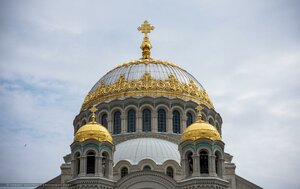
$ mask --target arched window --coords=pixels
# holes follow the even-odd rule
[[[93,152],[89,152],[87,155],[87,165],[86,174],[95,174],[95,153]]]
[[[107,128],[108,127],[107,114],[103,114],[101,118],[101,125],[102,125]]]
[[[148,109],[144,109],[143,112],[142,118],[143,122],[142,127],[143,125],[142,129],[143,127],[143,131],[151,131],[151,111]]]
[[[113,130],[113,134],[120,134],[121,132],[121,113],[120,111],[116,111],[114,114],[114,121]]]
[[[193,153],[192,152],[188,152],[186,156],[187,162],[186,166],[187,170],[187,175],[189,176],[193,174],[193,158],[192,157]]]
[[[127,167],[123,167],[121,170],[121,178],[126,177],[124,176],[128,175],[128,168]]]
[[[148,165],[147,165],[143,167],[143,171],[151,171],[151,167]]]
[[[208,153],[205,151],[201,151],[200,154],[200,173],[203,174],[208,174],[209,172],[208,165],[209,167],[208,162]]]
[[[214,122],[212,118],[209,118],[209,124],[213,125],[214,127]]]
[[[216,174],[219,176],[221,176],[221,160],[220,162],[221,158],[220,160],[220,154],[221,153],[217,152],[215,154],[215,164]]]
[[[220,130],[220,126],[218,122],[216,122],[216,129],[217,129],[219,133],[221,133]]]
[[[84,121],[83,119],[81,126],[85,125],[86,123],[85,119]]]
[[[157,122],[158,128],[158,132],[166,132],[166,114],[165,110],[161,109],[159,110],[158,111],[158,115],[157,119],[158,123]]]
[[[79,152],[77,152],[74,157],[76,158],[74,158],[75,160],[75,175],[79,175],[80,171],[80,156]]]
[[[174,112],[173,110],[173,133],[180,133],[180,114],[179,112],[175,110]]]
[[[189,111],[186,116],[187,116],[186,124],[186,128],[187,127],[193,123],[194,121],[193,116]]]
[[[174,172],[172,167],[167,167],[166,174],[172,178],[174,177]]]
[[[136,130],[136,114],[135,110],[130,110],[128,111],[127,126],[127,131],[130,132],[135,132]]]
[[[107,152],[103,152],[102,155],[102,173],[104,177],[108,177],[109,173],[109,156]]]

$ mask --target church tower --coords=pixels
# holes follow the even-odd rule
[[[96,113],[98,109],[94,106],[90,109],[91,113],[90,121],[75,132],[74,141],[71,145],[71,171],[72,179],[70,183],[71,185],[75,185],[79,182],[89,183],[90,184],[99,182],[101,179],[112,180],[113,178],[113,164],[114,146],[112,137],[109,131],[103,126],[96,121]]]
[[[217,129],[212,125],[208,123],[203,121],[201,111],[205,108],[201,106],[197,106],[196,108],[198,111],[198,117],[195,123],[191,124],[183,133],[181,136],[181,140],[179,145],[179,149],[181,156],[181,161],[183,181],[188,181],[189,184],[191,179],[192,179],[198,184],[203,187],[220,188],[226,188],[228,184],[226,180],[223,180],[224,164],[224,146],[225,144],[221,141],[221,137]],[[191,183],[193,187],[195,183]],[[206,182],[209,180],[211,182]]]

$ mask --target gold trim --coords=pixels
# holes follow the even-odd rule
[[[115,83],[110,85],[105,85],[102,81],[95,91],[90,92],[86,97],[84,101],[82,106],[81,111],[85,110],[95,104],[102,102],[106,100],[125,97],[136,96],[155,96],[176,97],[181,98],[185,100],[190,100],[194,101],[199,104],[203,104],[210,108],[214,109],[213,105],[208,95],[205,90],[199,88],[195,85],[194,81],[190,80],[188,84],[182,83],[177,80],[174,75],[170,75],[166,80],[158,80],[153,78],[149,73],[145,73],[139,80],[127,81],[122,74],[119,78]]]
[[[121,67],[128,67],[132,65],[144,64],[147,65],[151,63],[152,64],[160,64],[166,66],[170,66],[179,68],[183,70],[183,71],[187,71],[176,64],[172,63],[168,61],[161,60],[157,60],[152,58],[148,59],[144,59],[142,58],[140,59],[131,61],[123,63],[123,64],[118,65],[111,70],[110,72],[115,70]]]

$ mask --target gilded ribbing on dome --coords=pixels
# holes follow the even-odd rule
[[[181,98],[187,100],[192,100],[198,103],[205,104],[208,108],[213,108],[213,105],[209,97],[205,91],[197,87],[193,80],[190,80],[188,84],[182,83],[177,80],[174,75],[170,75],[166,80],[158,80],[153,78],[149,73],[146,73],[138,80],[127,81],[122,74],[116,82],[110,85],[105,85],[102,81],[96,90],[90,92],[86,97],[82,106],[82,111],[89,107],[93,105],[106,100],[124,97],[138,96],[155,96],[174,97]]]

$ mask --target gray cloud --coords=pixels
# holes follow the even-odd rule
[[[172,61],[180,65],[195,76],[205,87],[212,99],[217,110],[223,118],[223,136],[227,151],[233,154],[238,174],[266,188],[298,188],[300,184],[297,174],[300,164],[297,158],[300,154],[297,137],[299,121],[300,102],[299,98],[300,86],[298,80],[300,74],[299,17],[299,1],[290,1],[277,0],[273,1],[191,1],[187,2],[175,1],[156,2],[152,1],[123,1],[115,3],[103,1],[21,1],[1,1],[0,22],[1,26],[0,37],[0,104],[2,108],[0,124],[0,135],[4,142],[0,144],[0,149],[5,156],[0,156],[0,182],[43,182],[59,174],[59,167],[62,162],[62,156],[68,153],[73,134],[72,121],[79,110],[84,97],[95,82],[108,71],[118,64],[141,57],[139,47],[142,37],[136,29],[146,18],[156,27],[150,38],[153,45],[152,55],[156,58]]]

